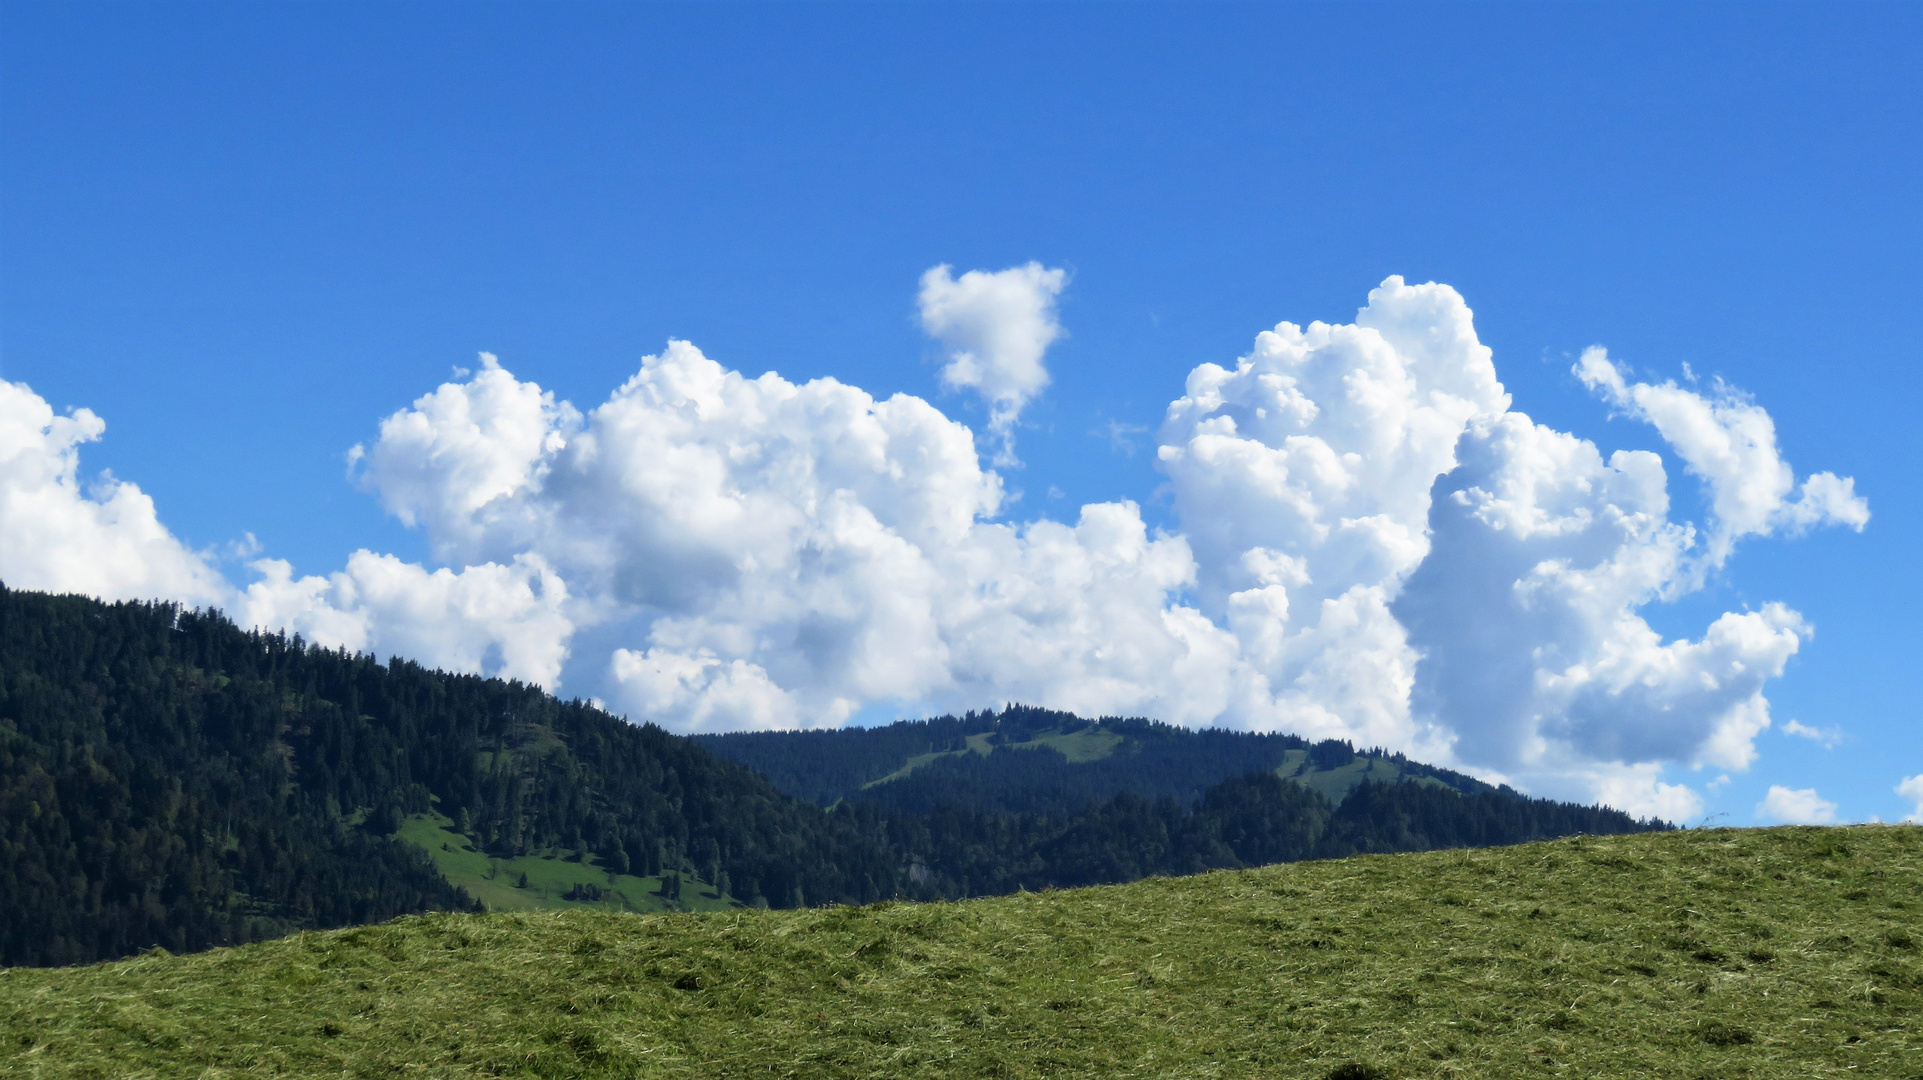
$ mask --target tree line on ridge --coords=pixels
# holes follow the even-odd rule
[[[1105,882],[1354,852],[1513,842],[1545,836],[1659,827],[1608,811],[1528,799],[1404,762],[1427,782],[1361,783],[1337,803],[1268,769],[1235,769],[1231,742],[1210,743],[1218,763],[1139,790],[1114,787],[1123,765],[1072,764],[1049,747],[987,756],[949,754],[912,773],[923,786],[818,805],[698,742],[521,684],[310,646],[297,637],[241,630],[219,613],[0,588],[0,964],[73,964],[159,947],[179,952],[439,908],[472,909],[475,901],[442,879],[425,853],[394,837],[407,815],[439,812],[493,856],[564,852],[613,871],[721,881],[741,903],[775,906],[943,898]],[[861,784],[891,754],[849,741],[853,755],[819,754],[815,794]],[[1039,778],[1026,787],[968,774],[999,757]],[[937,724],[896,741],[958,735]]]

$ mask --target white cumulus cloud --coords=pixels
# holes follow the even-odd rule
[[[430,665],[557,685],[570,628],[565,585],[530,554],[497,564],[431,571],[389,556],[357,551],[338,574],[294,579],[289,563],[271,558],[252,563],[261,580],[237,589],[207,557],[188,548],[160,522],[152,500],[135,485],[103,475],[90,484],[79,481],[79,445],[100,438],[106,424],[88,409],[57,417],[49,405],[24,385],[0,381],[0,578],[13,587],[88,594],[110,599],[165,599],[231,611],[242,625],[299,633],[317,644],[405,656]],[[250,535],[230,546],[237,555],[258,554],[259,543]]]
[[[1085,506],[1078,523],[997,523],[1002,481],[981,465],[972,433],[919,398],[903,395],[882,401],[829,378],[798,385],[770,372],[754,379],[725,368],[685,342],[673,342],[601,405],[579,416],[496,368],[439,389],[385,422],[363,476],[385,501],[423,522],[438,550],[470,562],[539,554],[580,596],[574,610],[617,643],[606,664],[618,701],[635,713],[681,728],[833,724],[870,701],[907,700],[980,704],[1043,699],[1093,711],[1149,708],[1198,723],[1221,708],[1194,701],[1182,676],[1200,666],[1220,672],[1232,662],[1233,640],[1197,613],[1169,601],[1194,578],[1194,561],[1184,541],[1150,535],[1133,503]],[[488,402],[511,402],[517,446],[542,448],[505,471],[466,464],[461,455],[496,460],[493,447],[466,438]]]
[[[1447,733],[1418,724],[1407,708],[1417,657],[1389,606],[1405,579],[1426,558],[1431,491],[1438,478],[1456,468],[1456,445],[1473,426],[1491,424],[1509,405],[1487,349],[1476,339],[1469,310],[1452,288],[1390,279],[1374,291],[1353,325],[1283,323],[1257,337],[1253,351],[1230,368],[1205,363],[1189,374],[1184,396],[1171,403],[1160,436],[1158,463],[1170,482],[1176,508],[1198,560],[1198,597],[1235,632],[1242,660],[1226,722],[1443,753]]]
[[[1438,484],[1431,519],[1433,548],[1393,607],[1422,655],[1413,701],[1418,713],[1450,719],[1460,760],[1524,776],[1565,772],[1585,762],[1675,763],[1745,769],[1755,757],[1754,737],[1772,723],[1763,686],[1779,674],[1810,633],[1802,617],[1781,604],[1722,614],[1698,638],[1664,641],[1638,612],[1641,607],[1693,591],[1727,561],[1737,539],[1834,523],[1862,529],[1869,512],[1850,481],[1821,472],[1797,488],[1767,413],[1724,386],[1712,399],[1672,384],[1631,383],[1601,349],[1589,349],[1576,364],[1576,373],[1621,411],[1652,424],[1688,470],[1703,479],[1708,498],[1706,525],[1673,519],[1662,457],[1641,450],[1603,454],[1595,445],[1511,412],[1470,430],[1461,444],[1462,465]]]
[[[381,477],[376,489],[385,508],[409,526],[424,525],[445,552],[472,546],[481,531],[493,524],[489,509],[539,481],[547,461],[580,419],[573,407],[531,385],[516,381],[491,354],[481,353],[481,370],[466,382],[447,384],[384,420],[370,459],[364,446],[352,447],[349,460]]]
[[[237,589],[161,528],[145,495],[109,478],[83,492],[74,448],[101,430],[90,412],[60,418],[22,386],[0,396],[0,574],[13,584],[218,602],[256,625],[295,630],[314,640],[599,694],[632,716],[684,730],[836,725],[871,705],[948,710],[1021,701],[1078,711],[1352,739],[1550,793],[1680,821],[1701,813],[1702,797],[1667,768],[1745,769],[1771,719],[1765,689],[1811,635],[1803,617],[1776,602],[1716,615],[1692,635],[1665,638],[1643,615],[1722,572],[1739,540],[1869,520],[1851,480],[1820,472],[1799,481],[1779,450],[1769,414],[1731,388],[1638,382],[1600,349],[1585,351],[1575,371],[1617,414],[1654,427],[1672,460],[1701,480],[1703,507],[1677,512],[1664,453],[1605,449],[1515,411],[1464,299],[1448,286],[1386,279],[1350,324],[1283,324],[1257,335],[1247,356],[1191,370],[1157,434],[1157,460],[1179,529],[1151,530],[1132,501],[1087,504],[1063,520],[1005,518],[1002,476],[1017,416],[1045,389],[1064,273],[1032,264],[995,273],[934,268],[920,282],[923,325],[949,352],[942,380],[989,402],[989,463],[971,429],[912,394],[880,399],[838,380],[749,376],[674,340],[599,404],[578,408],[488,357],[388,417],[354,457],[357,481],[429,541],[439,569],[359,550],[334,574],[299,576],[284,561],[255,559],[256,582]]]
[[[532,555],[568,584],[570,625],[593,640],[614,700],[636,714],[684,729],[835,724],[877,701],[957,707],[1023,700],[1087,712],[1140,712],[1176,722],[1291,731],[1391,747],[1545,789],[1675,818],[1701,810],[1696,792],[1660,777],[1665,764],[1746,768],[1770,719],[1764,688],[1809,636],[1805,620],[1779,603],[1720,615],[1693,638],[1664,639],[1638,612],[1698,587],[1742,537],[1868,520],[1850,481],[1819,473],[1796,487],[1766,413],[1724,386],[1709,398],[1671,384],[1633,383],[1601,350],[1586,351],[1576,370],[1620,412],[1653,425],[1708,494],[1704,525],[1673,517],[1664,459],[1646,451],[1609,452],[1515,412],[1463,299],[1447,286],[1386,280],[1350,325],[1280,323],[1231,366],[1196,367],[1162,425],[1157,453],[1182,531],[1153,534],[1130,502],[1087,505],[1074,522],[1001,520],[1002,485],[967,428],[912,395],[880,400],[830,378],[795,384],[771,372],[752,378],[675,341],[602,404],[582,412],[492,362],[388,418],[364,459],[363,481],[451,561],[500,565]],[[1034,265],[996,274],[936,267],[921,282],[924,325],[950,349],[947,383],[977,389],[997,408],[994,435],[1043,387],[1062,275]]]
[[[1585,349],[1574,369],[1579,378],[1617,408],[1654,426],[1691,472],[1704,481],[1710,491],[1712,524],[1701,560],[1707,570],[1722,566],[1740,538],[1786,529],[1799,530],[1822,524],[1843,524],[1860,531],[1869,521],[1868,503],[1854,493],[1853,480],[1825,472],[1809,476],[1799,488],[1790,467],[1778,452],[1773,421],[1765,410],[1719,382],[1711,398],[1668,381],[1660,384],[1632,383],[1600,346]]]
[[[1837,805],[1820,797],[1815,789],[1792,789],[1779,785],[1772,785],[1754,811],[1758,818],[1772,823],[1809,825],[1818,824],[1834,824],[1837,820]]]
[[[947,359],[941,370],[941,382],[950,388],[975,390],[990,407],[989,429],[1002,443],[997,465],[1012,462],[1012,427],[1026,405],[1051,381],[1044,362],[1045,351],[1061,334],[1055,304],[1068,279],[1065,271],[1032,263],[996,272],[969,270],[956,279],[946,264],[929,269],[922,277],[918,300],[922,328],[946,347]]]
[[[1654,818],[1675,823],[1685,823],[1703,813],[1703,800],[1699,793],[1685,785],[1664,782],[1660,779],[1661,767],[1654,762],[1637,766],[1595,766],[1550,780],[1548,794],[1580,799],[1591,799],[1641,818]],[[1705,787],[1714,789],[1719,782],[1713,781]],[[1726,774],[1720,781],[1727,782]]]
[[[1904,820],[1912,822],[1923,823],[1923,773],[1902,780],[1894,789],[1897,794],[1912,801],[1914,805],[1912,812],[1905,816]]]
[[[569,598],[565,585],[537,555],[519,555],[507,565],[486,563],[456,571],[444,568],[432,571],[389,555],[378,555],[363,549],[351,554],[344,570],[325,576],[293,577],[292,568],[285,560],[261,559],[251,565],[262,577],[243,591],[237,611],[242,624],[289,630],[319,644],[384,656],[399,655],[431,667],[493,675],[557,688],[573,624],[565,612]]]
[[[84,407],[62,417],[26,385],[0,380],[0,576],[10,587],[89,594],[109,599],[168,599],[194,604],[217,604],[228,596],[225,580],[206,558],[185,546],[160,522],[153,501],[135,485],[103,473],[90,483],[79,480],[79,445],[101,438],[105,422]]]

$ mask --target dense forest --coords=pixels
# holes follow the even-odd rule
[[[843,812],[874,817],[909,867],[909,895],[951,897],[995,895],[1012,891],[1126,882],[1152,875],[1175,875],[1360,854],[1503,845],[1578,834],[1605,835],[1668,828],[1663,822],[1640,822],[1616,811],[1529,798],[1507,791],[1487,790],[1467,796],[1436,784],[1361,782],[1336,806],[1316,790],[1269,773],[1256,771],[1213,785],[1191,807],[1171,798],[1147,799],[1126,791],[1063,816],[997,814],[948,803],[916,813],[885,813],[871,803],[858,803]]]
[[[217,613],[0,589],[0,964],[75,964],[159,946],[179,952],[434,908],[473,908],[475,900],[443,879],[425,850],[398,839],[403,823],[432,814],[490,857],[564,857],[617,874],[656,875],[678,887],[684,873],[739,903],[775,906],[964,897],[1355,853],[1511,843],[1553,836],[1665,827],[1601,809],[1534,800],[1393,756],[1277,735],[1194,732],[1139,720],[1091,720],[1024,707],[865,730],[684,738],[525,686],[315,647],[283,635],[244,631]]]
[[[1580,833],[1609,834],[1665,827],[1611,810],[1533,799],[1464,775],[1333,740],[1313,744],[1293,735],[1186,729],[1140,719],[1086,720],[1070,713],[1012,705],[1004,710],[901,722],[869,729],[736,733],[695,737],[714,752],[765,773],[787,792],[828,806],[879,833],[908,871],[903,893],[921,898],[993,895],[1025,888],[1071,887],[1350,854],[1507,844]]]
[[[697,735],[695,739],[718,754],[761,773],[790,795],[826,806],[850,800],[876,802],[897,812],[947,804],[1000,813],[1062,815],[1124,792],[1192,805],[1209,787],[1250,772],[1272,770],[1305,783],[1335,801],[1365,779],[1418,781],[1468,794],[1496,790],[1472,777],[1379,751],[1360,751],[1340,740],[1311,743],[1295,735],[1178,727],[1148,720],[1106,717],[1091,721],[1066,712],[1014,705],[999,711],[980,711],[869,728]]]
[[[440,877],[420,851],[389,838],[405,815],[438,808],[489,851],[510,854],[545,848],[574,848],[617,870],[688,869],[710,880],[725,870],[737,896],[773,903],[862,902],[894,895],[896,871],[885,849],[848,820],[785,797],[762,778],[683,739],[517,683],[458,675],[307,646],[296,638],[242,631],[225,618],[162,604],[120,604],[0,588],[0,964],[62,964],[115,956],[156,945],[177,951],[257,939],[293,930],[377,920],[408,911],[473,905]]]

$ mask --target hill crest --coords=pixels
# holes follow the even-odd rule
[[[996,787],[1055,787],[1086,804],[1127,791],[1145,798],[1168,797],[1190,803],[1211,785],[1253,772],[1270,771],[1339,803],[1362,782],[1391,783],[1411,781],[1469,794],[1501,790],[1465,774],[1428,765],[1379,749],[1357,749],[1344,740],[1313,742],[1291,734],[1186,728],[1148,719],[1107,716],[1094,719],[1032,706],[1010,705],[1003,709],[900,721],[876,727],[695,735],[695,740],[719,755],[756,770],[792,796],[828,807],[844,800],[882,799],[895,804],[941,797],[938,793],[905,794],[947,768],[971,766],[970,755],[988,760],[981,781]],[[1026,768],[1003,754],[1039,751],[1048,769]],[[1003,797],[1005,810],[1017,813],[1035,806]],[[1074,810],[1075,804],[1055,803],[1051,811]]]
[[[1678,832],[1556,841],[1507,848],[1364,857],[955,903],[629,916],[595,911],[423,916],[182,957],[151,956],[84,969],[0,972],[0,1064],[38,1077],[258,1075],[621,1076],[1009,1077],[1276,1078],[1471,1076],[1747,1077],[1757,1080],[1914,1075],[1923,1033],[1911,1020],[1922,1004],[1923,827],[1862,826]]]

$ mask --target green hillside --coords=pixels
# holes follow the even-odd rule
[[[815,802],[876,831],[906,870],[895,899],[952,899],[1104,884],[1314,858],[1520,843],[1576,835],[1607,835],[1671,827],[1609,809],[1543,800],[1384,752],[1359,752],[1343,740],[1312,743],[1291,734],[1187,729],[1141,719],[1085,719],[1069,713],[1013,704],[1001,710],[902,722],[868,729],[733,733],[695,737],[697,744],[764,775],[786,794]]]
[[[605,867],[592,853],[557,849],[504,857],[481,850],[445,816],[437,813],[409,816],[395,837],[423,850],[446,881],[460,888],[490,912],[597,907],[626,912],[719,911],[745,906],[710,883],[704,883],[692,874],[632,875]]]
[[[934,750],[910,756],[888,774],[861,784],[861,790],[870,790],[880,785],[905,780],[917,770],[944,758],[969,754],[988,757],[998,750],[1019,751],[1046,748],[1059,753],[1066,764],[1077,765],[1114,758],[1119,749],[1132,745],[1129,737],[1098,721],[1078,723],[1070,721],[1035,732],[1022,732],[1015,741],[998,741],[996,731],[984,731],[965,736],[961,749]],[[743,740],[719,738],[716,744],[724,746]],[[787,733],[756,733],[740,733],[742,736]]]
[[[1525,1077],[1923,1077],[1923,828],[1867,826],[1647,833],[1489,849],[1372,856],[954,903],[632,916],[599,910],[427,915],[181,957],[155,954],[81,969],[0,972],[0,1073],[24,1077],[506,1076],[511,1077]]]
[[[0,963],[62,966],[136,954],[157,945],[179,953],[433,910],[595,908],[624,912],[950,899],[1353,854],[1499,844],[1661,827],[1614,811],[1531,799],[1398,758],[1358,754],[1347,744],[1178,728],[1137,720],[1091,721],[1026,706],[865,732],[791,733],[694,741],[514,682],[441,672],[242,630],[218,613],[0,588]],[[754,770],[838,795],[812,806]]]
[[[1184,728],[1140,718],[1085,719],[1071,713],[1013,704],[1001,710],[896,722],[880,727],[825,730],[737,732],[694,736],[695,741],[721,756],[758,771],[789,795],[825,806],[848,802],[878,802],[896,810],[950,804],[976,811],[1061,816],[1124,793],[1191,804],[1212,786],[1262,770],[1309,788],[1336,805],[1361,783],[1413,782],[1473,795],[1497,790],[1469,776],[1335,740],[1313,743],[1291,734]]]
[[[1431,774],[1437,772],[1388,754],[1358,754],[1345,764],[1321,767],[1314,761],[1310,750],[1289,750],[1275,770],[1278,776],[1294,781],[1317,792],[1333,803],[1338,803],[1364,782],[1393,783],[1404,781],[1456,791],[1457,787]]]
[[[296,637],[245,632],[218,613],[0,588],[0,964],[68,965],[132,954],[157,945],[181,952],[313,929],[373,922],[420,910],[599,904],[616,910],[731,907],[728,896],[768,907],[895,897],[902,860],[870,829],[783,795],[764,779],[681,738],[515,682],[461,675],[310,646]]]

